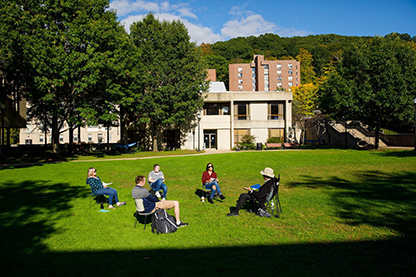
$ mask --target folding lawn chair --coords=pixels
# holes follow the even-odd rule
[[[144,230],[146,229],[147,221],[147,217],[148,215],[152,215],[155,212],[146,213],[144,212],[145,210],[143,203],[143,199],[135,199],[136,212],[134,214],[135,219],[136,217],[136,221],[134,227],[135,228],[137,224],[138,221],[139,223],[139,219],[138,216],[143,216],[145,217],[144,222]]]
[[[269,193],[266,198],[265,207],[266,205],[266,210],[273,216],[279,218],[282,211],[281,205],[278,192],[280,181],[280,175],[279,173],[278,178],[273,178],[273,184],[271,189]]]

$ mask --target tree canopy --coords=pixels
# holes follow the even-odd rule
[[[153,150],[157,151],[163,131],[173,127],[188,125],[193,121],[198,110],[202,109],[203,103],[202,94],[208,90],[208,82],[205,81],[206,75],[205,67],[201,57],[201,53],[194,43],[190,43],[190,37],[183,23],[176,21],[169,22],[157,20],[152,14],[148,14],[143,20],[132,24],[130,36],[141,53],[140,60],[144,70],[142,77],[143,87],[140,100],[136,107],[138,118],[138,123],[146,124],[153,141]]]
[[[376,148],[378,148],[378,135],[382,127],[395,129],[399,126],[409,126],[414,121],[414,106],[412,101],[416,96],[416,53],[412,47],[411,42],[404,41],[397,37],[387,38],[375,37],[371,40],[353,44],[345,50],[340,59],[321,86],[320,93],[320,108],[336,119],[359,121],[368,126],[370,130],[374,130],[376,135]]]

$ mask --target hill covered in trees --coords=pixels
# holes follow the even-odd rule
[[[199,47],[202,51],[206,63],[208,68],[215,68],[217,72],[217,80],[225,82],[228,88],[228,64],[235,63],[246,63],[251,62],[254,54],[264,55],[266,60],[279,60],[294,59],[300,53],[300,49],[305,49],[312,54],[312,65],[317,77],[321,77],[326,67],[333,61],[337,59],[344,49],[352,43],[359,42],[365,43],[374,37],[343,36],[334,34],[318,35],[313,35],[302,37],[292,37],[288,38],[268,33],[257,37],[255,36],[234,38],[227,41],[220,41],[213,44],[201,44]],[[416,36],[412,37],[408,34],[397,34],[393,33],[386,36],[398,35],[403,40],[416,42]]]

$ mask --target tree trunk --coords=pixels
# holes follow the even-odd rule
[[[158,150],[158,144],[157,137],[155,134],[152,138],[152,145],[153,143],[152,150],[153,152],[157,152]]]
[[[52,120],[52,143],[53,153],[55,153],[58,157],[58,158],[60,157],[59,140],[59,132],[57,118],[55,115],[53,115]]]
[[[376,127],[375,132],[375,149],[379,149],[379,140],[380,128],[378,127]]]

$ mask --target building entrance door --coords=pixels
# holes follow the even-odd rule
[[[215,130],[204,130],[204,143],[205,149],[216,149],[217,147],[217,131]]]

